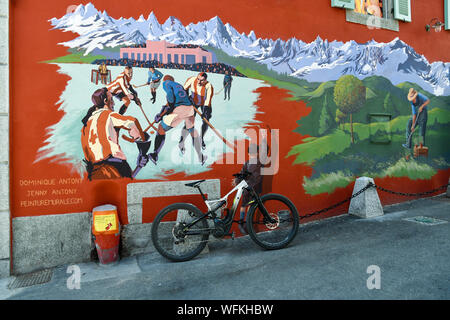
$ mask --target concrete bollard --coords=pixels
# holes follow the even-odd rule
[[[348,213],[364,218],[368,218],[380,216],[384,214],[383,210],[376,188],[369,188],[364,192],[351,200]],[[367,177],[361,177],[356,180],[353,191],[353,194],[357,193],[360,190],[367,186],[370,181],[374,184],[374,179]]]

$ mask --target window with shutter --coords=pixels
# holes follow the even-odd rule
[[[394,0],[353,0],[354,8],[353,10],[349,9],[346,10],[346,21],[366,25],[370,29],[385,29],[395,31],[399,31],[399,24],[398,20],[394,19]]]
[[[405,22],[411,22],[411,1],[409,0],[394,0],[394,18],[398,20],[401,20]]]
[[[348,9],[353,9],[355,8],[355,4],[354,0],[332,0],[331,3],[332,7],[336,7]]]
[[[450,30],[450,0],[445,0],[445,6],[444,4],[445,10],[445,30]]]

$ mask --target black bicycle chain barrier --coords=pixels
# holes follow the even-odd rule
[[[450,184],[448,183],[438,188],[428,191],[420,193],[408,193],[398,192],[386,189],[380,186],[378,186],[371,182],[369,182],[366,187],[365,187],[350,197],[331,206],[311,213],[303,216],[298,217],[301,219],[306,219],[311,217],[331,210],[347,202],[356,197],[370,188],[373,187],[387,193],[404,196],[412,197],[429,195],[441,190],[446,189]]]
[[[432,194],[438,191],[446,189],[450,184],[450,183],[447,184],[442,186],[438,188],[428,191],[420,193],[406,193],[398,192],[390,190],[384,188],[379,186],[374,186],[381,191],[392,194],[398,195],[411,197],[418,196],[423,196]]]

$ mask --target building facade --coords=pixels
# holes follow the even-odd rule
[[[213,57],[212,53],[205,50],[199,46],[191,45],[176,45],[163,40],[164,41],[153,41],[147,40],[145,44],[140,46],[121,48],[120,51],[120,59],[129,59],[139,61],[156,61],[164,64],[173,63],[180,64],[213,63]]]
[[[406,0],[373,1],[377,15],[369,15],[353,1],[284,1],[290,8],[274,10],[273,1],[261,0],[258,6],[244,5],[240,0],[231,0],[226,7],[220,2],[209,2],[209,8],[228,17],[239,33],[213,19],[207,24],[215,35],[231,33],[223,42],[226,46],[236,37],[245,35],[247,52],[262,47],[259,57],[272,67],[286,66],[279,79],[271,80],[274,72],[261,75],[266,65],[239,59],[239,53],[228,63],[241,62],[241,70],[255,67],[246,79],[234,79],[231,104],[227,105],[222,96],[214,97],[211,122],[215,125],[227,116],[226,126],[255,109],[254,123],[268,123],[272,129],[279,129],[279,171],[269,178],[267,191],[285,195],[292,199],[302,215],[330,206],[351,196],[356,177],[371,164],[379,171],[374,176],[376,184],[397,191],[415,193],[427,191],[447,183],[449,174],[448,139],[449,107],[447,94],[425,92],[427,76],[419,82],[417,76],[442,67],[444,76],[432,80],[441,81],[444,93],[450,49],[450,35],[448,17],[449,0],[430,1]],[[181,181],[208,179],[205,193],[214,198],[229,191],[233,174],[242,168],[242,163],[230,165],[212,163],[208,170],[190,173],[174,172],[170,166],[163,167],[164,179],[88,181],[71,163],[67,151],[76,150],[79,163],[83,159],[80,141],[81,120],[92,105],[91,65],[79,63],[80,53],[72,51],[73,63],[67,63],[68,48],[60,43],[83,44],[91,38],[81,33],[78,42],[71,42],[77,34],[52,28],[51,21],[78,22],[68,13],[74,0],[50,0],[40,3],[39,15],[35,14],[36,0],[0,1],[0,134],[2,143],[0,147],[0,278],[12,274],[21,274],[70,263],[89,261],[93,249],[91,209],[108,202],[118,207],[125,255],[149,251],[151,222],[159,210],[173,202],[190,202],[202,205],[196,190],[186,189]],[[326,62],[341,57],[354,70],[366,72],[376,63],[382,67],[389,65],[375,76],[364,78],[366,103],[359,113],[337,108],[333,93],[336,79],[324,80],[330,68],[340,65]],[[431,97],[426,144],[430,147],[430,158],[413,162],[400,155],[411,108],[406,96],[411,86]],[[195,46],[179,46],[166,41],[148,41],[141,48],[120,48],[120,58],[182,64],[214,63],[212,53]],[[151,7],[139,8],[108,0],[90,0],[100,10],[106,10],[119,21],[120,15],[137,16],[156,7],[160,16],[176,16],[187,23],[208,20],[211,15],[192,9],[205,4],[197,0],[169,7],[161,0],[152,1]],[[315,55],[319,58],[306,65],[297,65],[298,74],[317,75],[311,81],[286,84],[284,75],[296,64],[295,57],[285,64],[282,54],[287,52],[308,58]],[[382,112],[393,116],[389,134],[384,134],[384,122],[367,124],[367,116]],[[381,204],[387,205],[412,199],[380,192]],[[339,215],[349,212],[346,204],[306,221]],[[75,7],[74,12],[89,21],[92,4]],[[223,76],[210,73],[208,78],[218,92],[223,85]],[[401,68],[405,76],[393,84],[389,78]],[[113,38],[118,29],[105,29],[103,39]],[[145,124],[138,108],[133,104],[129,109]],[[135,70],[135,82],[139,71],[142,79],[147,79],[146,70]],[[65,57],[57,63],[41,63],[56,57]],[[146,106],[145,110],[153,117],[158,110]],[[438,29],[433,18],[445,23],[445,28]],[[141,88],[140,97],[150,94],[148,89]],[[329,186],[336,180],[333,190],[324,190],[323,186]],[[73,140],[65,139],[72,131],[77,137]],[[302,50],[298,50],[296,39],[301,39]],[[296,85],[297,95],[287,92]],[[185,81],[177,70],[177,82]],[[331,54],[338,44],[339,54]],[[129,149],[136,153],[136,147],[130,144]],[[258,86],[255,90],[249,85],[257,82]],[[123,71],[117,67],[114,77]],[[60,122],[67,116],[72,117],[66,122]],[[68,111],[64,110],[68,105],[75,107]],[[159,26],[155,30],[169,30]],[[136,158],[129,157],[131,165]],[[46,156],[56,150],[58,154]]]

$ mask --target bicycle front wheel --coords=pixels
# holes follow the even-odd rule
[[[299,216],[296,207],[289,199],[282,195],[276,194],[267,194],[260,197],[263,204],[270,216],[275,222],[266,219],[257,204],[252,205],[249,210],[247,217],[247,227],[250,237],[260,246],[265,249],[272,250],[284,248],[295,238],[299,228]]]
[[[187,203],[176,203],[169,206],[160,211],[153,222],[151,231],[152,241],[157,251],[163,256],[172,261],[178,262],[190,260],[199,254],[205,247],[209,237],[209,231],[206,219],[199,221],[188,229],[186,226],[193,221],[204,214],[196,207]]]

